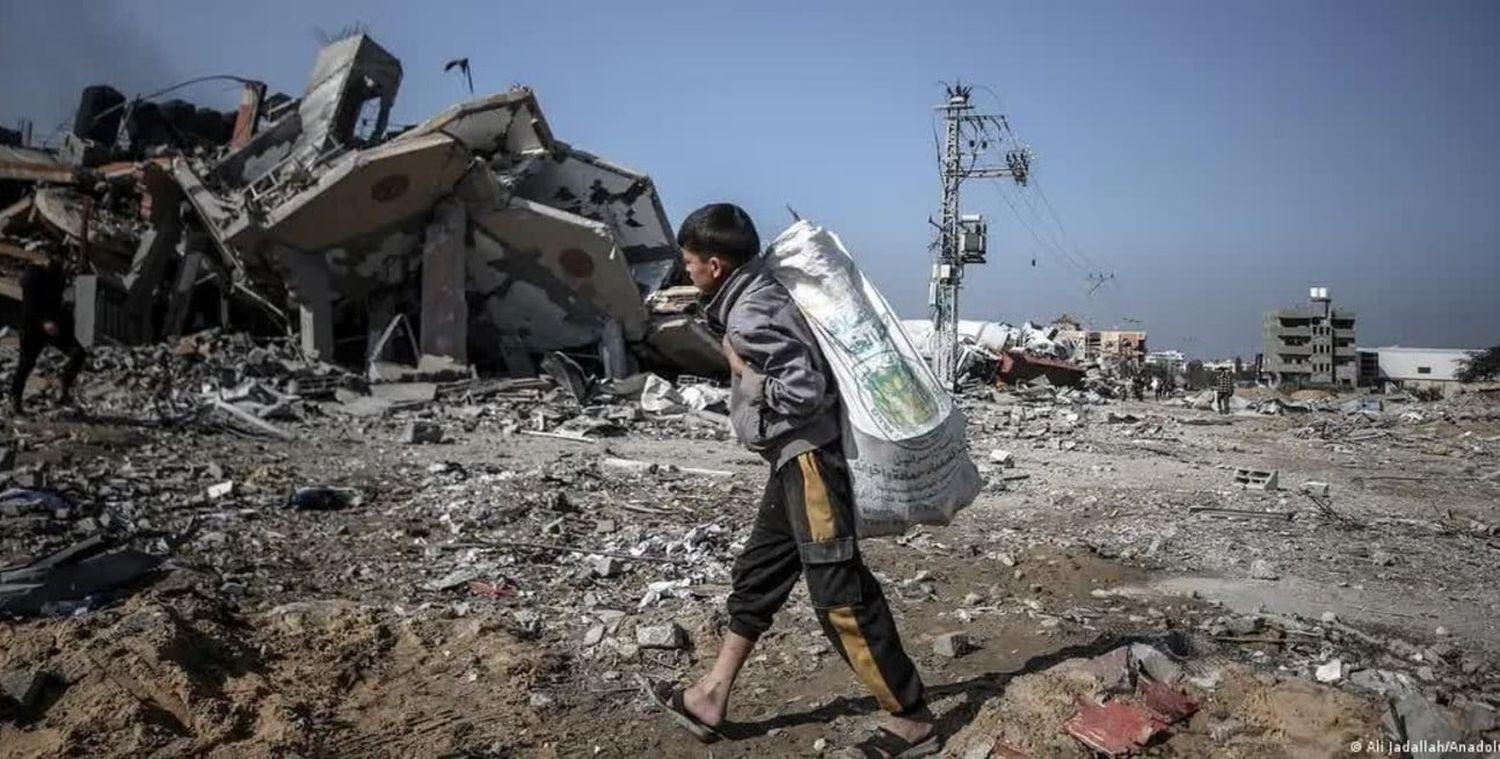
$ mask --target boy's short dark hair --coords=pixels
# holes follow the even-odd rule
[[[718,256],[737,266],[751,259],[760,252],[760,241],[754,225],[747,213],[738,206],[728,203],[717,203],[704,206],[691,213],[683,222],[678,231],[677,242],[679,246],[702,256]]]

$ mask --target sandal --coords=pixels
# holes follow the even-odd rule
[[[936,730],[920,741],[913,743],[885,728],[878,728],[873,734],[851,748],[852,755],[868,759],[908,759],[933,755],[941,751],[942,743]]]
[[[723,737],[715,728],[701,721],[688,711],[683,700],[684,690],[669,682],[651,680],[642,676],[638,679],[644,693],[650,701],[663,710],[681,726],[705,744],[720,741]]]

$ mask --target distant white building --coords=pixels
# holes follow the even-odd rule
[[[1168,371],[1174,373],[1182,369],[1186,362],[1185,354],[1180,351],[1169,350],[1151,352],[1146,355],[1145,360],[1146,365],[1163,367]]]
[[[1358,349],[1360,385],[1394,387],[1408,390],[1435,388],[1442,390],[1445,396],[1456,393],[1459,386],[1457,374],[1465,360],[1478,351],[1467,349],[1450,349],[1391,346]]]

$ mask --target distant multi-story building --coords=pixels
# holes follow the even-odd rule
[[[1123,361],[1142,361],[1147,355],[1147,333],[1143,331],[1115,330],[1092,330],[1083,328],[1075,319],[1065,314],[1054,321],[1049,327],[1057,330],[1057,336],[1072,341],[1076,348],[1075,357],[1087,361],[1102,358]]]
[[[1354,387],[1358,379],[1359,369],[1355,341],[1355,314],[1352,310],[1332,308],[1327,287],[1315,287],[1310,290],[1310,304],[1265,312],[1263,326],[1263,370],[1274,384],[1299,386],[1312,385]]]

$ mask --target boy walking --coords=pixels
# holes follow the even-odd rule
[[[730,415],[738,439],[768,460],[771,470],[753,530],[733,569],[733,588],[728,600],[729,628],[711,670],[686,689],[667,682],[645,682],[650,697],[684,727],[706,742],[717,740],[735,678],[797,582],[804,577],[824,635],[889,714],[878,731],[853,748],[864,757],[918,757],[936,753],[941,747],[915,666],[905,652],[881,586],[863,562],[856,539],[848,469],[840,445],[837,387],[812,333],[787,292],[766,270],[757,232],[747,214],[735,205],[720,203],[699,208],[684,221],[677,237],[689,277],[706,298],[709,323],[724,336],[722,348],[732,373]]]

